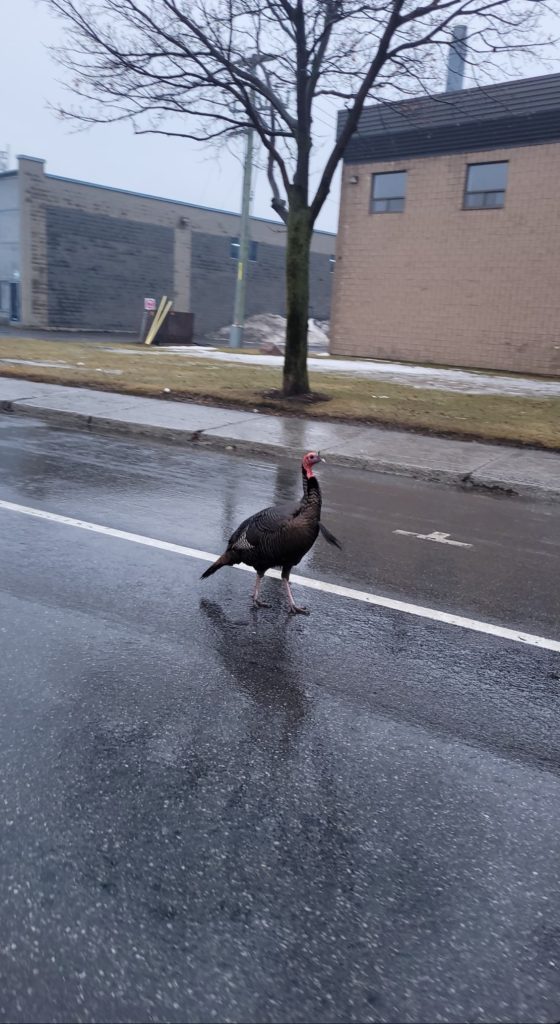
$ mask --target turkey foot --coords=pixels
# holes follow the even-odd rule
[[[252,604],[253,608],[269,608],[270,604],[262,601],[259,597],[259,593],[262,580],[263,577],[261,575],[257,575],[257,577],[252,595]]]
[[[306,607],[302,606],[297,606],[295,603],[289,606],[289,614],[301,614],[309,616],[311,612]]]
[[[310,614],[308,609],[302,606],[297,606],[294,601],[290,585],[287,578],[283,577],[282,581],[287,595],[289,606],[289,612],[292,614],[301,614],[308,615]]]

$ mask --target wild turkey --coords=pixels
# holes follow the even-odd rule
[[[312,547],[320,531],[328,542],[340,548],[340,542],[320,523],[321,505],[321,493],[318,481],[313,472],[313,466],[324,460],[316,452],[308,452],[302,460],[303,498],[291,511],[275,506],[264,509],[243,521],[230,538],[225,552],[202,574],[201,579],[207,578],[222,567],[242,563],[252,566],[258,572],[252,596],[253,607],[270,607],[259,599],[259,592],[262,579],[267,570],[274,567],[281,567],[283,584],[285,588],[291,613],[308,614],[308,609],[295,605],[289,581],[290,572]]]

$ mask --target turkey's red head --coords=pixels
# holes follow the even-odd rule
[[[318,463],[324,461],[318,452],[309,452],[303,457],[302,464],[302,469],[309,480],[313,475],[313,466]]]

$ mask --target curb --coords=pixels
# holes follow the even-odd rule
[[[27,406],[24,400],[0,400],[0,411],[38,418],[52,423],[106,433],[186,443],[212,451],[226,451],[231,454],[249,454],[299,458],[301,450],[289,446],[235,438],[230,438],[225,435],[208,435],[204,431],[125,422],[101,416],[81,414],[77,412]],[[560,501],[560,481],[557,489],[519,482],[511,483],[486,477],[480,481],[476,479],[476,472],[464,474],[441,468],[434,468],[389,462],[370,457],[348,456],[326,448],[329,464],[340,467],[452,486],[464,491],[502,497],[527,498],[555,502]]]

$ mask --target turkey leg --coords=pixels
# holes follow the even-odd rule
[[[289,580],[289,576],[290,570],[283,569],[282,574],[282,582],[285,589],[289,605],[289,611],[293,614],[300,614],[309,615],[309,610],[305,607],[296,605],[293,597]]]
[[[252,599],[253,607],[258,608],[258,607],[265,608],[271,607],[268,603],[266,603],[259,599],[260,586],[264,575],[257,574],[256,580],[252,595]]]

